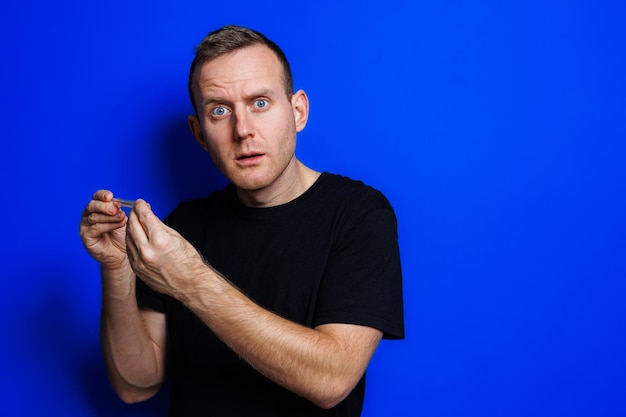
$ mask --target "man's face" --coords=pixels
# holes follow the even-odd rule
[[[216,58],[198,67],[195,72],[193,88],[198,112],[198,121],[191,115],[190,125],[196,139],[209,154],[220,171],[240,189],[252,191],[264,189],[280,182],[287,173],[295,169],[296,161],[294,154],[296,143],[296,132],[301,131],[306,123],[307,114],[303,114],[299,102],[306,97],[302,91],[288,97],[284,89],[281,64],[272,51],[259,43]],[[308,114],[308,102],[305,110]]]

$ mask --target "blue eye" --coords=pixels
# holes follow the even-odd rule
[[[265,99],[257,99],[254,104],[256,108],[261,109],[266,108],[268,105],[268,101]]]
[[[215,116],[222,116],[226,115],[228,111],[226,108],[222,106],[218,106],[211,110],[211,114]]]

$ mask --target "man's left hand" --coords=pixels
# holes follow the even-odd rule
[[[126,238],[127,251],[131,266],[136,275],[149,286],[157,292],[169,295],[179,299],[181,294],[185,292],[187,287],[194,280],[184,279],[193,276],[193,271],[206,266],[201,256],[195,248],[177,232],[163,223],[151,210],[149,205],[142,199],[136,201],[128,220]]]

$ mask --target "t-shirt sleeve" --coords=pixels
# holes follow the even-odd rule
[[[329,261],[319,291],[314,325],[333,323],[345,323],[369,326],[381,330],[385,339],[404,339],[404,329],[402,287],[402,277],[397,232],[397,221],[391,206],[379,206],[361,213],[348,222],[335,241]]]

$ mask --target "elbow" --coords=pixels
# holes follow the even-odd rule
[[[320,408],[325,409],[329,409],[333,408],[343,401],[347,397],[350,392],[346,392],[348,393],[337,395],[330,395],[330,394],[322,396],[313,400],[314,404]]]
[[[145,401],[153,397],[160,389],[163,383],[158,377],[158,375],[152,375],[153,378],[144,378],[140,380],[128,376],[123,374],[115,368],[107,367],[108,378],[111,386],[122,402],[129,404],[133,404]]]
[[[150,396],[147,396],[132,392],[117,392],[118,396],[124,403],[129,404],[133,404],[141,402],[146,400],[150,398]]]
[[[329,409],[333,408],[343,401],[353,390],[357,383],[353,383],[344,381],[332,381],[334,382],[320,384],[321,391],[310,400],[318,407],[324,409]]]
[[[327,399],[323,399],[319,401],[315,401],[315,405],[322,409],[327,410],[331,409],[338,405],[343,399],[344,398],[329,398]]]
[[[140,388],[131,386],[114,386],[113,387],[115,391],[118,396],[124,403],[129,404],[133,404],[145,401],[153,397],[158,391],[159,387],[144,388]]]

